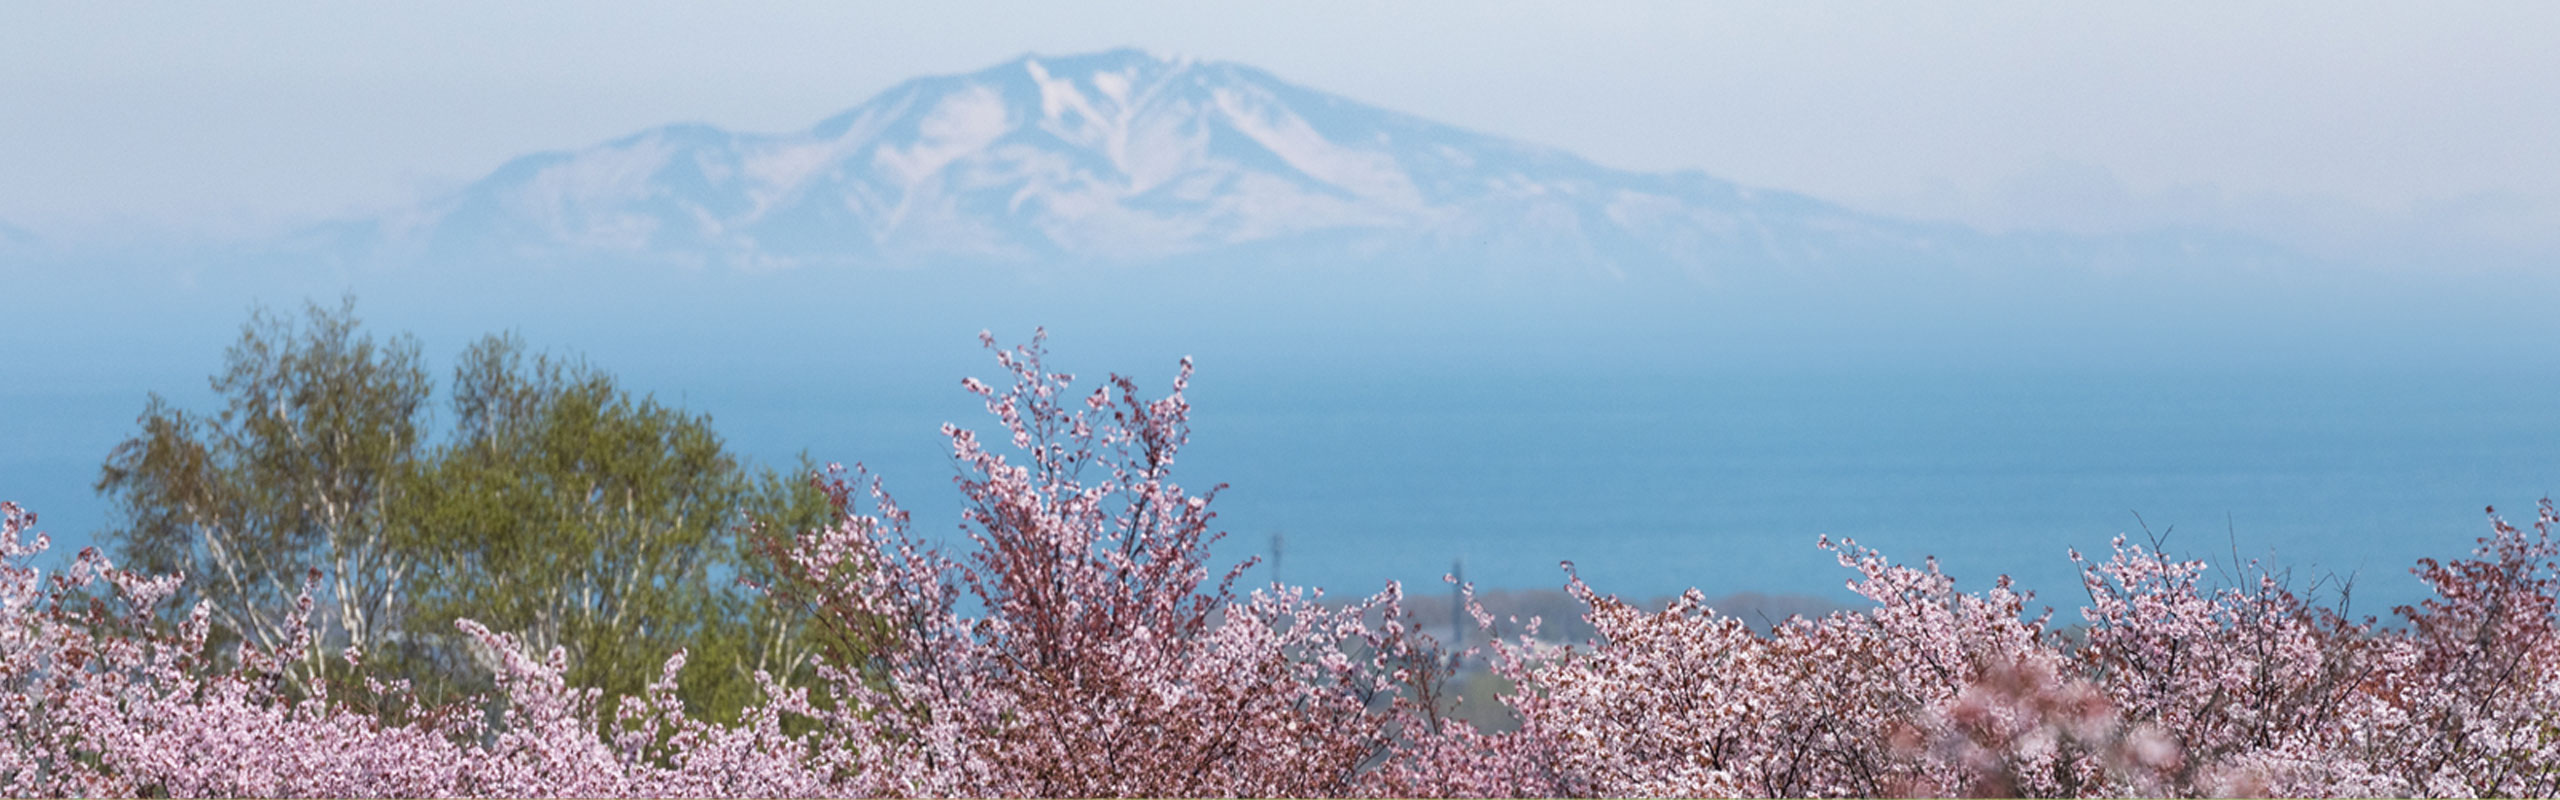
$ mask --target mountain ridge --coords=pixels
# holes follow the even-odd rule
[[[973,73],[912,78],[797,132],[739,133],[696,122],[658,126],[584,148],[521,155],[456,193],[412,210],[318,227],[295,238],[295,247],[351,263],[637,261],[756,271],[808,266],[915,268],[961,263],[1042,267],[1238,262],[1281,268],[1437,268],[1618,283],[1715,284],[1773,273],[1890,268],[2003,269],[2107,260],[2257,262],[2290,258],[2279,249],[2242,238],[2178,230],[2123,237],[1983,233],[1957,224],[1890,219],[1791,192],[1741,186],[1697,170],[1642,172],[1608,169],[1572,153],[1442,124],[1294,84],[1248,65],[1122,50],[1064,56],[1027,55]]]

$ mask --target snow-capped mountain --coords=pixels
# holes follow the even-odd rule
[[[414,211],[328,227],[304,241],[360,261],[645,260],[755,269],[811,264],[908,266],[955,262],[1038,265],[1206,260],[1276,264],[1398,263],[1582,274],[1617,279],[1681,276],[1712,283],[1729,274],[1854,263],[2005,263],[2090,247],[2088,241],[1986,236],[1961,227],[1877,218],[1796,194],[1746,188],[1696,172],[1649,174],[1606,169],[1564,152],[1458,129],[1293,85],[1248,66],[1122,50],[1066,57],[1028,56],[972,74],[915,79],[798,133],[737,133],[699,124],[661,127],[581,150],[523,156],[450,198]],[[2114,242],[2103,248],[2193,248],[2189,243]]]

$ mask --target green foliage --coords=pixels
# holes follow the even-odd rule
[[[138,435],[117,447],[98,486],[117,498],[129,524],[109,532],[130,564],[190,574],[231,636],[275,637],[307,570],[322,570],[326,622],[353,622],[342,645],[361,645],[374,669],[413,680],[430,700],[488,689],[490,656],[453,628],[457,618],[520,634],[537,652],[564,646],[572,684],[603,688],[609,697],[640,693],[677,649],[690,650],[682,694],[697,714],[725,719],[756,698],[755,669],[791,680],[808,660],[798,617],[739,582],[761,568],[748,554],[750,524],[815,526],[830,506],[808,481],[745,468],[727,450],[708,419],[631,394],[601,370],[528,353],[515,336],[489,336],[467,348],[454,370],[449,437],[439,445],[422,444],[429,388],[412,339],[380,344],[359,331],[349,302],[333,311],[314,305],[299,330],[261,312],[253,318],[214,385],[231,407],[214,419],[190,415],[155,396]]]
[[[96,487],[122,512],[126,524],[107,532],[127,563],[152,572],[182,572],[190,576],[183,600],[212,600],[219,637],[280,649],[307,572],[322,569],[328,595],[319,609],[349,645],[366,646],[386,627],[398,627],[399,598],[413,565],[409,553],[391,546],[386,508],[393,503],[417,457],[421,419],[430,391],[414,338],[379,341],[359,330],[349,299],[334,310],[311,303],[299,328],[263,310],[255,313],[210,385],[228,401],[225,409],[210,417],[177,409],[155,393],[139,421],[142,432],[113,448]]]

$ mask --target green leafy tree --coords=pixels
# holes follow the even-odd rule
[[[213,416],[187,413],[154,393],[139,421],[141,432],[113,448],[96,487],[120,510],[123,524],[106,532],[125,562],[155,572],[184,572],[186,600],[210,600],[220,636],[274,650],[285,646],[296,599],[314,569],[323,577],[319,611],[342,645],[369,647],[384,630],[400,627],[402,598],[415,568],[414,554],[394,543],[388,514],[416,461],[422,418],[431,391],[414,338],[378,339],[360,329],[349,298],[334,309],[310,303],[299,326],[264,310],[255,312],[210,384],[227,405]]]
[[[452,623],[467,617],[545,650],[557,644],[569,652],[570,680],[621,696],[641,691],[677,649],[692,651],[682,685],[690,708],[722,718],[756,698],[755,671],[805,680],[811,646],[799,614],[741,583],[766,568],[748,556],[756,525],[792,531],[822,524],[832,507],[808,480],[742,467],[704,417],[632,395],[601,370],[527,352],[516,336],[489,336],[468,347],[455,366],[445,440],[427,444],[431,386],[412,337],[378,340],[360,328],[350,299],[333,308],[310,304],[299,325],[264,311],[255,312],[211,385],[227,406],[212,417],[189,413],[154,395],[135,435],[114,449],[97,485],[123,513],[108,536],[129,566],[186,574],[189,599],[212,600],[218,635],[280,650],[306,577],[317,571],[321,629],[333,632],[296,680],[337,661],[322,655],[348,645],[363,649],[372,668],[417,682],[431,700],[488,688],[489,660]]]
[[[471,346],[456,368],[453,393],[456,436],[416,470],[396,512],[402,546],[417,554],[421,567],[414,593],[419,633],[398,654],[422,677],[454,686],[472,686],[470,642],[450,632],[453,619],[470,618],[497,630],[517,631],[537,653],[558,646],[567,650],[570,681],[618,696],[641,692],[678,648],[692,651],[684,682],[690,705],[711,716],[726,715],[755,698],[750,664],[767,657],[792,635],[789,621],[739,583],[740,530],[760,508],[825,502],[813,487],[793,494],[771,477],[760,483],[727,452],[708,419],[629,394],[609,376],[580,364],[527,355],[518,338],[493,335]],[[780,520],[787,513],[768,509],[761,516]]]

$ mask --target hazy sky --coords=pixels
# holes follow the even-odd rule
[[[475,179],[515,154],[582,146],[658,124],[692,120],[752,132],[802,128],[910,76],[975,70],[1026,52],[1065,53],[1127,45],[1254,64],[1303,85],[1470,128],[1566,148],[1608,165],[1643,169],[1696,168],[1749,184],[1798,190],[1878,211],[1967,221],[1980,226],[2115,230],[2184,222],[2239,228],[2318,250],[2451,246],[2540,258],[2560,251],[2560,4],[2152,3],[2122,5],[1573,3],[1003,4],[332,3],[146,4],[21,1],[0,5],[0,218],[64,240],[124,236],[139,230],[233,237],[413,201]]]

